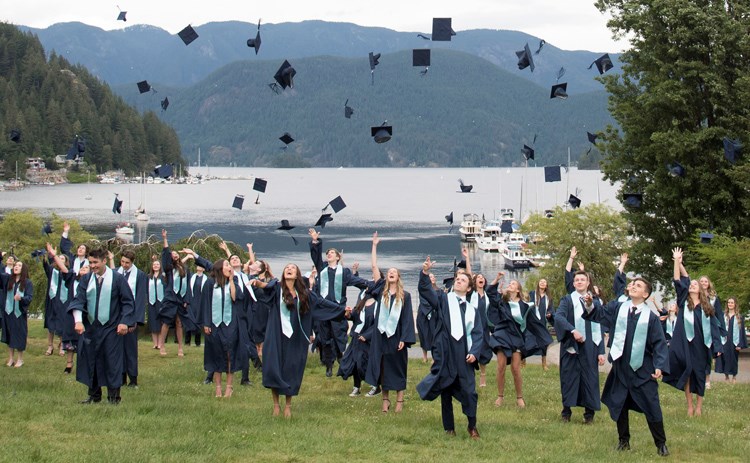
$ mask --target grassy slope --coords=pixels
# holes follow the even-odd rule
[[[480,390],[478,425],[482,441],[472,442],[465,431],[465,418],[455,405],[457,438],[447,438],[442,431],[439,402],[422,402],[413,388],[429,368],[418,361],[411,361],[404,414],[380,413],[381,398],[348,398],[352,382],[326,378],[311,356],[300,396],[293,400],[293,419],[272,418],[270,392],[260,386],[260,374],[252,373],[253,387],[236,387],[232,399],[213,399],[214,387],[202,385],[202,348],[188,347],[184,360],[176,357],[176,346],[169,344],[170,357],[160,358],[147,339],[141,339],[139,390],[123,389],[123,403],[117,407],[101,404],[85,406],[76,403],[87,395],[85,387],[62,373],[65,361],[58,356],[44,357],[45,338],[40,321],[31,321],[29,349],[22,369],[1,368],[0,378],[0,421],[2,428],[0,461],[159,461],[168,462],[241,461],[545,461],[606,459],[610,461],[645,461],[658,459],[642,414],[631,414],[631,452],[615,453],[616,430],[604,407],[592,427],[580,425],[581,409],[575,410],[573,424],[559,422],[560,399],[557,369],[544,373],[539,366],[527,366],[523,372],[527,409],[521,411],[513,405],[512,378],[508,371],[506,393],[508,404],[500,409],[494,408],[495,388],[494,374],[488,376],[488,388]],[[747,421],[749,384],[731,386],[717,382],[708,394],[702,419],[686,419],[683,393],[668,386],[660,387],[669,447],[674,461],[745,461],[750,449],[750,426]]]

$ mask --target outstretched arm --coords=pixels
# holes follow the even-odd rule
[[[67,267],[64,262],[62,258],[57,254],[55,249],[51,245],[50,243],[46,243],[48,254],[55,262],[57,266],[61,273],[67,273],[68,271]]]
[[[464,247],[463,249],[462,247],[462,257],[464,258],[466,265],[466,271],[471,277],[473,274],[471,270],[471,266],[468,248]]]
[[[378,267],[377,262],[377,247],[380,241],[377,231],[373,233],[372,244],[371,259],[371,263],[373,275],[373,281],[377,281],[381,279],[381,274]]]
[[[323,270],[324,266],[322,255],[322,242],[319,237],[321,235],[314,228],[310,228],[307,233],[311,236],[310,247],[311,259],[316,269],[319,273]]]
[[[230,258],[231,256],[231,252],[228,247],[225,241],[221,241],[218,246],[219,246],[220,249],[224,250],[225,253],[227,258]]]

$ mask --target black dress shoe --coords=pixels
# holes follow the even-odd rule
[[[108,397],[108,403],[112,405],[117,405],[121,402],[121,398],[119,397]]]
[[[250,380],[248,379],[242,379],[240,383],[241,386],[251,386],[252,384]]]
[[[64,369],[64,373],[66,374],[70,374],[72,371],[72,367],[67,367]]]
[[[330,366],[326,368],[326,377],[332,377],[332,366]]]
[[[592,424],[593,424],[594,420],[594,418],[592,417],[584,417],[583,424],[587,425]]]
[[[561,418],[562,422],[567,423],[571,421],[571,417],[566,415],[562,415]]]
[[[628,441],[620,440],[616,449],[617,450],[619,451],[630,450],[630,446]]]
[[[89,396],[88,398],[79,402],[81,404],[86,404],[99,403],[101,400],[101,398],[94,398],[93,396]]]
[[[667,456],[670,454],[666,446],[666,444],[662,444],[662,445],[658,447],[658,455],[661,456]]]
[[[208,384],[212,384],[213,383],[212,379],[208,378],[206,378],[205,380],[204,378],[203,384],[208,385]]]
[[[456,436],[456,434],[455,430],[446,430],[445,433],[446,435],[451,436]]]

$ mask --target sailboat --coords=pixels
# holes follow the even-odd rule
[[[92,200],[93,197],[90,192],[90,170],[87,170],[87,186],[89,190],[89,191],[84,198],[86,200]]]
[[[142,173],[141,184],[141,203],[134,213],[136,220],[142,222],[149,222],[150,218],[148,214],[146,214],[145,205],[145,175],[146,174]]]

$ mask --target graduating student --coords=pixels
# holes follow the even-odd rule
[[[24,364],[23,355],[27,345],[28,329],[27,321],[28,315],[28,309],[33,297],[33,286],[29,276],[28,266],[20,260],[15,260],[12,273],[7,275],[4,267],[0,267],[0,300],[3,305],[2,316],[3,326],[1,342],[7,344],[9,349],[9,357],[6,365],[9,367],[14,366],[19,369]]]
[[[428,275],[434,264],[428,255],[423,265],[418,286],[419,292],[429,306],[433,329],[433,363],[428,374],[417,386],[417,391],[423,400],[433,400],[439,396],[441,400],[441,410],[444,431],[449,435],[455,436],[455,426],[452,400],[454,397],[461,403],[462,409],[468,420],[468,433],[473,440],[479,439],[476,416],[478,396],[476,390],[475,371],[478,367],[478,358],[483,346],[483,325],[481,320],[482,314],[466,298],[471,282],[469,275],[460,271],[455,277],[452,291],[446,294],[433,289]]]
[[[370,343],[375,329],[375,321],[374,314],[377,301],[371,297],[371,290],[361,290],[357,302],[350,314],[350,318],[353,322],[349,333],[351,340],[342,357],[337,375],[346,381],[351,375],[354,385],[350,397],[360,396],[362,380],[365,376],[368,364]],[[380,280],[381,285],[384,280]]]
[[[423,363],[426,363],[428,359],[427,354],[432,349],[431,342],[432,334],[430,330],[430,321],[427,317],[430,311],[421,295],[420,297],[416,320],[416,326],[419,343],[422,350],[422,355]],[[428,276],[430,280],[434,290],[439,290],[434,274],[430,273]]]
[[[81,403],[87,404],[100,402],[102,397],[102,386],[107,386],[107,396],[109,404],[117,404],[121,401],[120,390],[122,383],[124,345],[123,340],[130,327],[134,327],[136,323],[133,296],[126,279],[106,265],[107,252],[102,249],[94,249],[89,252],[88,259],[91,272],[82,278],[74,298],[71,302],[68,309],[73,315],[75,322],[75,330],[81,336],[79,344],[76,377],[78,381],[88,386],[88,398]]]
[[[60,297],[63,302],[61,308],[62,312],[57,319],[62,332],[61,338],[62,344],[62,348],[66,354],[66,366],[64,370],[64,374],[70,374],[72,371],[74,355],[77,349],[79,337],[75,330],[75,322],[73,316],[68,310],[70,303],[75,296],[79,283],[81,277],[89,272],[89,266],[86,264],[80,268],[78,276],[67,267],[68,259],[66,254],[58,254],[51,244],[47,242],[47,248],[48,254],[53,260],[62,277],[65,290],[59,288]]]
[[[483,338],[482,349],[477,358],[480,371],[480,380],[479,387],[486,387],[486,367],[493,358],[493,352],[489,342],[489,338],[494,330],[494,324],[489,318],[490,300],[486,291],[488,285],[485,276],[480,273],[471,275],[470,291],[467,295],[468,301],[474,306],[479,313]],[[470,270],[470,268],[467,260],[467,270]]]
[[[373,289],[373,296],[378,302],[375,312],[376,327],[371,342],[367,372],[365,379],[371,385],[380,385],[382,389],[383,405],[382,410],[385,414],[389,411],[391,403],[389,395],[389,391],[397,391],[396,408],[397,413],[402,411],[407,380],[408,354],[407,348],[415,343],[414,320],[410,293],[404,290],[400,272],[395,268],[390,268],[385,275],[384,287]],[[377,249],[380,239],[375,231],[372,243],[372,264],[374,281],[381,280],[381,275],[377,263]]]
[[[12,274],[13,268],[15,264],[16,261],[16,257],[10,253],[5,253],[5,252],[1,254],[5,260],[6,265],[5,268],[5,273],[9,275]]]
[[[148,297],[149,276],[135,266],[135,253],[131,250],[124,250],[121,255],[120,266],[116,269],[117,273],[123,275],[126,280],[134,298],[134,313],[136,325],[128,328],[128,332],[124,337],[124,357],[123,385],[129,377],[128,387],[138,387],[138,336],[137,327],[145,325],[145,314]],[[114,269],[114,255],[109,252],[110,267]]]
[[[729,297],[726,303],[727,309],[725,313],[725,325],[727,329],[727,335],[722,338],[722,355],[717,358],[716,363],[716,373],[724,373],[726,381],[735,384],[738,370],[738,362],[740,350],[748,347],[747,343],[745,327],[743,318],[739,312],[739,306],[735,297]]]
[[[608,407],[611,418],[616,422],[619,440],[617,450],[630,450],[629,410],[644,413],[659,455],[664,456],[669,455],[658,393],[658,379],[669,370],[668,349],[658,316],[651,311],[646,302],[652,291],[651,283],[642,278],[635,278],[628,287],[628,299],[624,301],[613,301],[604,307],[598,304],[594,304],[590,313],[587,307],[583,317],[599,321],[610,328],[609,347],[609,360],[612,366],[605,383],[600,400]]]
[[[48,334],[47,338],[48,346],[44,355],[49,356],[53,354],[54,350],[54,336],[56,335],[60,338],[59,349],[61,356],[65,354],[62,345],[62,337],[63,319],[69,298],[68,289],[65,283],[63,273],[52,255],[48,251],[47,258],[42,261],[48,284],[48,289],[45,296],[44,328],[48,330]],[[63,253],[60,257],[63,265],[67,268],[68,265],[67,256]]]
[[[185,298],[187,294],[190,276],[185,264],[177,252],[170,250],[167,235],[167,231],[162,229],[163,245],[161,261],[162,269],[166,276],[164,288],[164,297],[158,317],[162,323],[159,341],[160,356],[166,356],[165,342],[170,325],[174,324],[176,337],[178,344],[178,357],[184,357],[183,344],[183,329],[194,329],[195,324],[189,317],[187,309],[188,304]]]
[[[164,298],[166,284],[166,276],[162,270],[161,260],[154,256],[152,256],[151,268],[148,274],[148,287],[147,285],[148,303],[147,316],[148,330],[151,334],[153,345],[153,349],[159,349],[160,345],[159,339],[161,334],[163,324],[159,318],[159,313],[161,309]]]
[[[273,415],[278,416],[280,412],[279,395],[285,395],[284,417],[291,418],[291,409],[292,397],[298,395],[305,368],[312,329],[313,319],[326,320],[343,319],[347,308],[323,298],[314,291],[309,289],[311,282],[304,279],[297,265],[288,263],[284,268],[280,281],[275,279],[265,282],[258,279],[250,280],[250,284],[256,289],[256,296],[270,306],[264,344],[264,360],[262,366],[263,386],[272,390]]]
[[[78,274],[81,267],[88,265],[87,253],[88,249],[86,245],[82,244],[77,247],[75,255],[72,254],[72,250],[74,246],[73,242],[69,238],[70,225],[66,222],[63,223],[63,231],[60,243],[60,252],[66,254],[71,264],[71,268],[74,274]]]
[[[669,346],[669,374],[664,374],[664,382],[684,391],[688,407],[688,416],[701,416],[706,377],[706,366],[714,355],[721,355],[721,346],[718,322],[715,317],[714,306],[709,302],[707,293],[701,290],[699,281],[690,279],[682,263],[683,251],[676,247],[673,251],[674,269],[674,284],[677,295],[677,301],[680,311]],[[697,402],[694,408],[693,394],[697,394]]]
[[[367,288],[367,281],[357,276],[340,264],[341,254],[336,248],[329,248],[325,254],[326,260],[324,264],[322,248],[323,244],[318,231],[311,227],[308,231],[311,238],[310,247],[310,255],[318,275],[316,279],[316,291],[324,298],[345,307],[347,298],[346,294],[348,286],[355,286],[361,290]],[[326,367],[326,376],[331,378],[334,360],[341,358],[346,348],[348,325],[347,321],[334,320],[319,323],[317,330],[317,339],[321,346],[322,360]]]
[[[703,275],[698,280],[700,288],[706,295],[710,304],[713,306],[716,319],[719,325],[719,334],[723,337],[727,336],[727,328],[725,322],[725,318],[723,314],[722,305],[721,301],[712,282],[707,275]],[[711,378],[711,361],[710,359],[706,369],[706,379],[705,388],[710,390],[711,386],[710,380]]]
[[[255,344],[259,359],[262,359],[262,352],[268,318],[268,314],[270,309],[269,305],[260,300],[257,300],[252,314],[251,329],[251,339]],[[257,270],[257,274],[256,278],[266,283],[271,281],[274,277],[268,263],[264,260],[255,260],[251,265],[251,272],[254,265]]]
[[[590,281],[589,275],[584,271],[579,270],[572,274],[572,285],[574,290],[562,298],[555,313],[554,324],[557,338],[560,344],[560,378],[563,409],[561,415],[563,422],[569,422],[572,414],[571,406],[584,406],[584,424],[593,423],[595,411],[600,409],[599,380],[598,365],[604,365],[604,352],[603,333],[600,324],[583,318],[584,305],[602,305],[589,291]],[[575,258],[576,252],[572,247],[569,263]]]
[[[548,281],[543,278],[538,281],[535,290],[529,291],[529,301],[533,306],[533,315],[546,327],[548,323],[553,324],[554,309],[552,297],[549,293],[548,288]],[[539,349],[541,356],[542,364],[544,371],[548,371],[547,356],[547,345]]]
[[[242,342],[240,334],[243,327],[240,323],[240,319],[244,310],[244,293],[241,289],[239,280],[228,260],[220,259],[211,265],[211,278],[207,280],[203,287],[201,305],[203,312],[201,319],[205,336],[204,359],[204,367],[206,371],[213,372],[213,379],[216,389],[215,397],[222,397],[221,374],[226,372],[226,386],[223,397],[227,398],[232,396],[233,390],[233,373],[240,370],[247,362],[247,348]]]
[[[668,345],[671,340],[676,326],[679,309],[676,302],[672,302],[668,304],[667,314],[660,317],[662,324],[666,340]]]
[[[206,269],[196,262],[196,270],[190,277],[186,299],[188,303],[188,310],[189,318],[194,321],[198,327],[203,326],[202,319],[203,312],[202,307],[202,291],[208,277],[205,273]],[[195,346],[201,346],[201,329],[197,329],[188,333],[185,340],[186,344],[189,345],[191,340],[191,334],[194,335]]]

